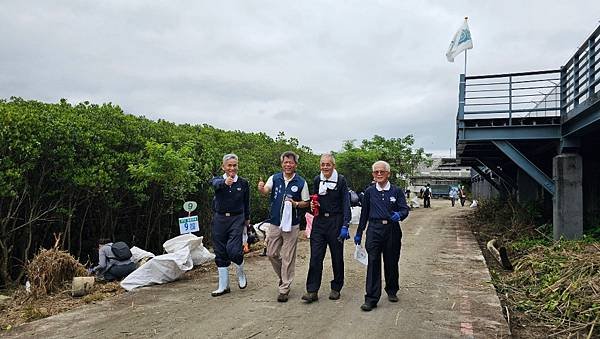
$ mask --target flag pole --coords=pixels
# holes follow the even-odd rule
[[[465,77],[467,75],[466,71],[467,63],[467,51],[469,50],[465,49],[464,67],[464,73]],[[465,17],[465,21],[469,20],[468,19],[468,17]]]
[[[466,77],[467,72],[466,74],[467,60],[467,50],[465,50],[464,57],[465,55],[464,62],[464,73]]]

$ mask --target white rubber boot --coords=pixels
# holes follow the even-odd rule
[[[222,295],[230,292],[228,268],[226,267],[218,267],[219,282],[218,289],[212,292],[211,295],[214,297]]]
[[[247,279],[245,273],[243,269],[243,263],[239,265],[235,264],[237,273],[239,288],[242,289],[246,288],[247,286]]]

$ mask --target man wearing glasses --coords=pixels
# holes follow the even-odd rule
[[[385,289],[389,302],[398,302],[399,279],[398,266],[400,255],[402,233],[399,223],[408,216],[409,211],[403,190],[389,182],[390,166],[386,161],[377,161],[372,166],[372,173],[375,185],[369,186],[365,191],[358,229],[354,238],[355,244],[360,245],[363,232],[368,224],[365,248],[368,254],[365,303],[360,307],[364,311],[370,311],[376,307],[381,295],[381,257],[383,257],[385,276]]]

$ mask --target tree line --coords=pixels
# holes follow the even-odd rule
[[[144,117],[124,113],[120,107],[109,103],[100,105],[85,102],[74,105],[63,99],[57,103],[46,103],[13,97],[7,100],[0,100],[0,288],[23,280],[23,266],[40,247],[50,247],[54,241],[54,234],[62,234],[62,247],[84,262],[96,252],[95,242],[98,238],[105,237],[126,241],[130,244],[158,253],[162,252],[162,242],[179,234],[178,218],[187,215],[182,209],[183,201],[197,200],[201,233],[209,243],[212,193],[207,180],[220,173],[222,155],[234,152],[240,157],[240,174],[252,183],[280,170],[279,155],[289,149],[300,155],[298,173],[309,180],[319,173],[319,156],[295,139],[280,132],[276,139],[262,133],[221,130],[208,125],[175,124],[164,120],[153,121]],[[419,163],[429,161],[422,148],[414,149],[413,135],[389,139],[378,136],[355,145],[356,141],[347,141],[339,152],[335,152],[338,170],[346,176],[352,188],[359,191],[371,182],[370,165],[378,159],[389,161],[401,186],[404,176],[413,173]],[[268,217],[268,199],[260,198],[257,191],[251,189],[252,223]]]

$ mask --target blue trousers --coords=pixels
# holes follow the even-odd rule
[[[385,283],[385,290],[388,295],[395,295],[399,289],[399,264],[402,234],[399,222],[392,222],[385,224],[369,222],[366,234],[366,241],[365,248],[368,254],[368,262],[367,273],[365,302],[373,305],[377,304],[381,296],[381,259],[383,255],[383,260]]]
[[[212,234],[212,238],[215,255],[215,262],[218,267],[228,267],[233,262],[239,265],[243,262],[242,236],[244,224],[244,215],[227,216],[217,213],[213,213]]]
[[[326,252],[327,246],[329,246],[332,261],[333,279],[330,284],[332,290],[341,291],[344,283],[343,243],[337,241],[343,221],[343,217],[340,213],[332,216],[328,217],[320,215],[314,219],[310,238],[311,253],[306,287],[307,292],[317,292],[320,288],[322,278],[323,262]]]

